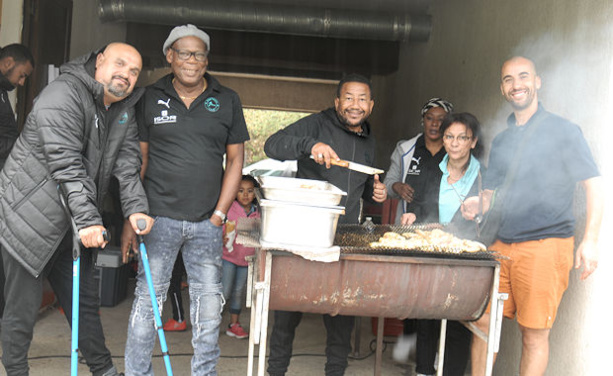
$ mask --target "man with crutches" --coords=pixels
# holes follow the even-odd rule
[[[143,161],[143,181],[152,213],[156,219],[153,229],[144,238],[156,297],[161,308],[166,298],[175,259],[180,249],[188,277],[190,301],[190,316],[194,354],[191,364],[191,375],[216,375],[216,365],[220,352],[218,340],[223,302],[221,282],[222,252],[222,226],[228,209],[235,198],[242,175],[244,143],[249,138],[239,97],[235,92],[223,86],[207,72],[210,38],[206,33],[192,25],[174,27],[162,48],[172,72],[148,87],[137,108],[137,116]],[[141,261],[139,268],[135,297],[129,323],[125,357],[125,371],[128,376],[152,375],[151,359],[156,337],[153,307]],[[135,252],[137,244],[131,231],[133,225],[124,226],[122,245],[125,262],[131,244]],[[226,153],[225,170],[222,165]]]
[[[65,64],[60,69],[61,75],[44,89],[38,97],[22,131],[0,174],[0,239],[6,277],[5,297],[6,301],[1,337],[3,350],[2,361],[8,376],[29,375],[27,356],[42,295],[43,278],[47,277],[70,324],[72,315],[73,230],[68,216],[60,201],[60,194],[64,195],[83,247],[80,258],[79,295],[79,348],[93,376],[118,375],[105,341],[99,314],[98,288],[93,275],[93,260],[91,248],[104,248],[106,243],[100,209],[112,176],[116,177],[119,183],[122,211],[136,231],[137,219],[144,219],[147,225],[140,233],[148,233],[154,220],[147,216],[148,205],[139,175],[140,157],[133,106],[142,93],[132,93],[141,68],[141,55],[131,46],[121,43],[113,43],[98,51]]]

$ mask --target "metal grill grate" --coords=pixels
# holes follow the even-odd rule
[[[495,253],[490,251],[470,252],[465,252],[461,249],[448,247],[431,245],[426,247],[421,247],[417,249],[401,249],[390,247],[380,247],[374,248],[370,246],[370,243],[378,241],[380,237],[387,232],[395,232],[400,234],[417,230],[423,230],[428,231],[436,229],[444,229],[444,226],[435,223],[411,226],[375,225],[374,232],[369,232],[360,225],[338,225],[334,244],[341,246],[341,254],[361,254],[421,257],[452,258],[486,260],[496,259],[500,257]]]
[[[430,246],[417,249],[404,249],[380,247],[376,248],[371,247],[369,243],[376,242],[384,233],[392,231],[400,234],[417,230],[424,230],[445,229],[441,224],[434,223],[411,226],[375,225],[374,232],[369,232],[360,225],[338,225],[334,244],[341,247],[341,254],[359,254],[405,256],[410,257],[425,257],[482,260],[492,260],[502,258],[497,254],[491,251],[471,252],[465,252],[461,249],[437,246]],[[245,219],[241,218],[237,224],[237,242],[246,246],[260,248],[260,220],[251,218]]]

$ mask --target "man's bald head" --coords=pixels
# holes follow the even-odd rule
[[[106,105],[119,101],[126,97],[132,92],[134,88],[142,67],[142,61],[140,53],[132,46],[124,43],[110,43],[104,51],[97,55],[96,66],[95,79],[99,82],[104,85]]]

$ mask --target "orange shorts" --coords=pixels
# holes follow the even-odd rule
[[[499,291],[510,295],[504,303],[503,313],[505,317],[512,319],[516,316],[519,324],[525,327],[533,329],[550,329],[555,321],[557,311],[562,297],[568,286],[569,274],[573,266],[574,237],[569,238],[551,238],[510,244],[497,241],[489,248],[510,259],[501,261],[500,282]]]

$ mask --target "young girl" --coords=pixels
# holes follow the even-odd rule
[[[236,199],[232,204],[227,215],[228,220],[224,228],[223,267],[222,281],[224,298],[229,304],[229,310],[231,317],[231,321],[226,332],[227,336],[235,337],[240,339],[249,337],[239,322],[239,315],[242,307],[243,299],[243,294],[246,286],[248,270],[246,256],[254,255],[254,249],[246,247],[235,242],[235,231],[238,218],[259,218],[260,214],[257,207],[257,201],[255,198],[255,189],[259,187],[255,178],[250,175],[243,175],[239,188]]]

